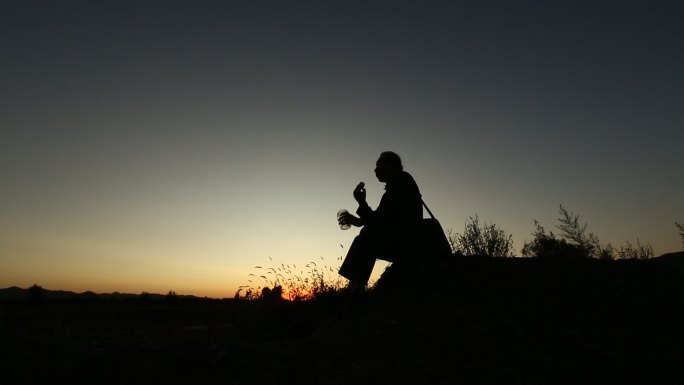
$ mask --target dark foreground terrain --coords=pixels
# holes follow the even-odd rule
[[[166,300],[147,301],[117,300],[8,301],[0,304],[0,385],[77,383],[110,384],[490,384],[684,384],[684,270],[680,258],[658,261],[548,261],[537,259],[493,259],[474,257],[456,257],[438,264],[403,269],[395,265],[383,277],[373,292],[355,297],[333,294],[309,302]]]

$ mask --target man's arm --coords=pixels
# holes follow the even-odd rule
[[[363,218],[368,212],[372,213],[372,211],[368,205],[366,201],[366,193],[365,186],[364,182],[360,182],[353,191],[353,195],[355,199],[359,204],[359,208],[357,209],[357,213],[360,217],[357,217],[347,212],[341,215],[337,222],[341,225],[349,224],[357,227],[361,227],[365,225],[367,221]]]
[[[350,213],[346,212],[339,218],[338,223],[341,225],[345,225],[347,224],[352,225],[356,227],[360,227],[364,225],[364,223],[362,219],[353,215]]]
[[[365,182],[360,182],[353,191],[353,195],[359,206],[356,212],[359,216],[360,223],[361,226],[366,224],[373,211],[369,206],[366,200]]]

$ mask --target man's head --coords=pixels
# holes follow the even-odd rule
[[[385,183],[389,181],[399,174],[403,171],[403,167],[400,156],[395,153],[390,151],[382,152],[376,163],[375,174],[379,181]]]

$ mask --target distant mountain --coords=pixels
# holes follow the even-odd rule
[[[16,286],[14,286],[4,289],[0,289],[0,300],[22,300],[27,298],[28,289],[23,289]]]
[[[667,269],[674,271],[684,272],[684,251],[676,252],[664,254],[651,260],[655,262]]]
[[[680,251],[682,252],[675,252],[664,254],[658,257],[654,258],[654,260],[656,260],[666,262],[684,262],[684,251]]]
[[[114,292],[112,293],[96,293],[92,291],[87,291],[80,293],[70,291],[58,290],[51,290],[43,288],[36,289],[34,288],[22,288],[15,286],[0,289],[0,301],[9,301],[26,300],[32,297],[34,298],[64,300],[76,300],[114,299],[125,300],[135,299],[156,300],[167,299],[167,295],[152,293],[147,293],[135,294]],[[205,299],[202,297],[198,297],[190,295],[174,295],[173,299]]]

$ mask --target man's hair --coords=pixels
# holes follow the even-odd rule
[[[403,167],[401,159],[399,155],[391,151],[385,151],[380,154],[380,158],[384,159],[387,162],[396,166],[401,170],[403,170]]]

